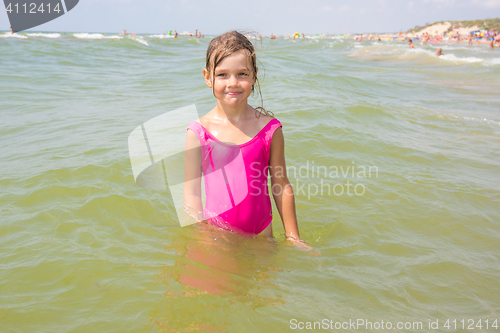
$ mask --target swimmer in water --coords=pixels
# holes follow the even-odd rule
[[[416,49],[415,45],[413,44],[412,39],[408,39],[408,44],[411,50],[412,49]]]
[[[285,158],[285,143],[281,123],[273,114],[262,107],[254,108],[248,104],[248,99],[254,90],[260,93],[259,82],[257,77],[256,54],[252,43],[242,34],[236,31],[231,31],[215,38],[209,43],[203,76],[208,87],[212,89],[217,105],[205,115],[187,125],[185,156],[184,209],[196,222],[207,223],[219,228],[220,233],[231,232],[273,237],[272,220],[272,208],[269,192],[272,193],[284,226],[286,239],[293,244],[305,249],[312,248],[300,239],[293,190],[287,176]],[[202,175],[205,183],[205,209],[202,204],[201,181]],[[268,174],[270,178],[272,191],[268,191]]]
[[[442,53],[442,49],[441,48],[437,49],[437,50],[435,54],[437,56],[441,56],[445,54]]]
[[[11,33],[12,34],[14,34],[12,27],[10,27]]]
[[[179,37],[178,36],[178,34],[176,30],[173,32],[175,32],[174,37],[175,38]]]
[[[422,38],[422,43],[423,45],[427,45],[427,41],[429,40],[429,35],[426,33],[425,32]]]

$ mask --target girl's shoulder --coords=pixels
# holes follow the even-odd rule
[[[269,150],[273,136],[275,132],[278,128],[282,127],[281,123],[277,118],[265,115],[267,116],[261,116],[263,122],[263,126],[260,128],[262,128],[258,135],[262,135],[263,139],[266,144],[266,149]]]
[[[277,118],[262,114],[259,118],[259,125],[260,129],[261,129],[265,128],[268,124],[272,122],[274,123],[278,123],[280,124],[279,120]]]

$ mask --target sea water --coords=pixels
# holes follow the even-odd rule
[[[357,320],[360,330],[377,331],[383,321],[397,331],[397,323],[419,323],[425,331],[437,319],[440,331],[448,321],[451,332],[473,324],[477,331],[497,331],[490,326],[500,317],[500,93],[500,50],[462,44],[418,45],[411,51],[403,41],[359,42],[340,39],[255,39],[264,107],[273,112],[283,125],[289,179],[294,189],[300,235],[315,251],[303,251],[285,242],[282,221],[273,201],[273,228],[275,240],[226,232],[201,223],[181,228],[168,191],[145,189],[135,185],[126,139],[134,128],[159,115],[194,103],[202,115],[215,106],[215,99],[201,76],[209,39],[128,37],[81,33],[32,33],[0,36],[0,111],[3,117],[0,126],[0,332],[209,331],[248,332],[285,331],[317,321],[329,329]],[[434,56],[437,46],[443,48],[444,57]],[[253,96],[250,104],[260,106],[260,97]]]

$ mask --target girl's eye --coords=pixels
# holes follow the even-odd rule
[[[248,76],[248,74],[246,73],[240,73],[240,75],[244,76]]]
[[[219,77],[225,76],[225,74],[221,74],[223,73],[219,74],[216,76]]]

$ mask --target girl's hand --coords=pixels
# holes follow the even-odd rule
[[[304,250],[311,250],[314,248],[308,244],[299,237],[294,236],[292,235],[288,235],[290,236],[286,236],[286,240],[291,242],[294,245]]]
[[[288,236],[287,241],[289,241],[294,245],[305,250],[311,250],[312,248],[313,247],[309,245],[304,242],[303,240],[289,237]]]
[[[313,255],[321,255],[320,251],[313,250],[313,247],[304,241],[299,237],[292,234],[288,235],[286,235],[286,240],[290,242],[295,246],[299,247],[301,249],[306,251],[310,251],[309,253]]]

